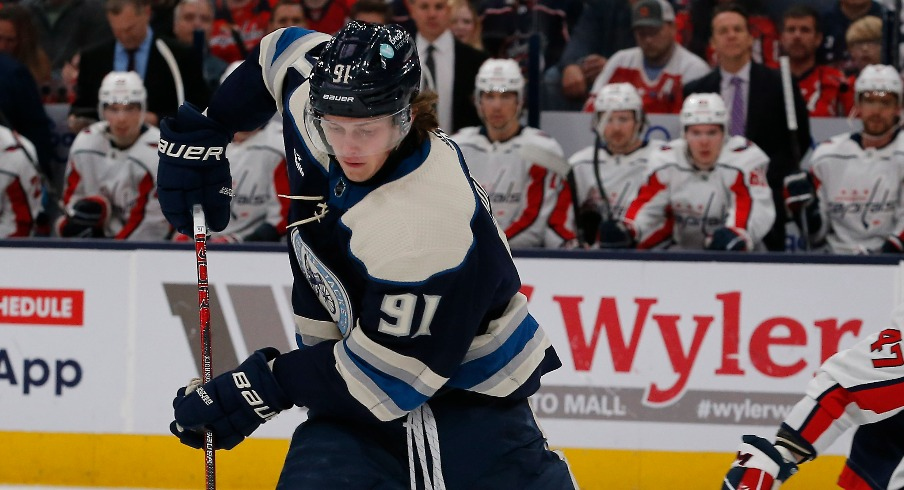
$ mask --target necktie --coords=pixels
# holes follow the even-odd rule
[[[737,135],[744,136],[746,128],[746,117],[743,99],[743,90],[742,85],[744,81],[740,78],[735,76],[731,78],[730,82],[733,87],[733,96],[731,104],[730,135],[735,136]]]
[[[126,51],[128,59],[127,71],[136,71],[136,61],[135,57],[136,55],[137,49],[127,49]]]
[[[427,48],[427,56],[425,62],[425,67],[429,73],[429,75],[425,75],[427,82],[426,86],[435,92],[437,91],[436,82],[435,64],[433,54],[436,48],[433,44],[429,44]]]

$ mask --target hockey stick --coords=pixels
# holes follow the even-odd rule
[[[207,230],[204,212],[200,204],[195,204],[193,208],[193,219],[195,238],[198,292],[199,318],[199,335],[201,343],[201,370],[202,384],[211,381],[212,375],[212,357],[210,323],[209,292],[206,250]],[[205,431],[205,488],[209,490],[215,490],[216,486],[215,477],[215,456],[213,436],[212,431]]]
[[[798,125],[792,89],[792,82],[790,68],[790,64],[788,56],[781,56],[779,59],[787,126],[789,131],[790,145],[795,166],[799,169],[801,156],[801,150],[797,138]],[[810,248],[809,243],[809,229],[806,217],[806,212],[805,207],[801,207],[800,215],[801,229],[801,238],[803,250],[807,252]]]

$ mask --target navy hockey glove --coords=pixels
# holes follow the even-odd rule
[[[815,202],[815,190],[808,173],[804,172],[801,172],[789,175],[784,178],[784,185],[783,194],[785,206],[789,216],[795,216]]]
[[[160,124],[161,136],[158,149],[159,161],[157,181],[158,197],[163,213],[176,230],[187,235],[192,235],[192,206],[197,203],[202,205],[210,231],[221,231],[227,226],[230,216],[230,202],[233,195],[231,174],[225,150],[232,137],[231,133],[223,126],[204,115],[195,106],[185,102],[179,109],[176,116],[164,118]]]
[[[95,195],[81,199],[74,204],[70,214],[61,218],[57,226],[57,232],[60,237],[71,238],[103,238],[105,234],[105,228],[110,212],[110,205],[108,200],[102,196]]]
[[[744,435],[737,452],[737,456],[723,481],[722,490],[737,490],[742,488],[752,490],[771,490],[777,487],[797,472],[798,468],[790,451],[785,448],[775,446],[765,439],[754,435]]]
[[[608,220],[600,223],[599,228],[599,233],[600,247],[606,249],[622,249],[634,247],[634,238],[631,229],[624,223],[618,220]]]
[[[749,237],[745,231],[741,229],[730,227],[722,227],[715,230],[711,236],[707,237],[705,247],[707,250],[728,251],[745,251],[753,249]]]
[[[257,351],[233,371],[222,374],[202,386],[197,378],[186,387],[180,388],[173,402],[175,420],[170,425],[171,432],[178,437],[182,443],[195,448],[202,448],[204,444],[203,430],[207,429],[213,431],[215,449],[232,449],[262,424],[284,409],[290,408],[293,404],[278,384],[268,363],[280,355],[277,349],[269,347]]]

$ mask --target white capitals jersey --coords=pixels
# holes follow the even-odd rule
[[[605,218],[610,210],[613,219],[619,220],[623,219],[628,208],[635,198],[638,190],[646,175],[649,156],[652,149],[657,149],[664,145],[664,141],[654,140],[649,142],[645,142],[635,150],[627,154],[615,155],[611,153],[604,147],[597,148],[596,167],[594,165],[593,144],[575,153],[569,160],[573,177],[573,192],[576,197],[576,205],[581,209],[592,208]],[[601,187],[605,192],[609,210],[602,196]]]
[[[778,443],[792,447],[796,452],[813,456],[823,453],[838,437],[849,429],[855,430],[849,457],[838,481],[840,488],[855,490],[867,489],[898,490],[904,487],[904,377],[904,357],[902,347],[903,310],[898,306],[891,325],[863,339],[850,348],[834,354],[825,361],[807,387],[806,396],[796,404],[783,423],[777,438]]]
[[[569,169],[562,149],[554,139],[537,129],[524,126],[519,134],[504,142],[491,142],[480,127],[468,127],[461,130],[451,137],[459,146],[472,176],[484,189],[489,196],[494,217],[507,236],[511,248],[547,247],[555,248],[576,237],[570,226],[571,201],[565,180]]]
[[[739,136],[733,136],[725,143],[714,167],[710,171],[699,170],[688,160],[686,140],[678,139],[651,152],[648,174],[626,214],[625,221],[634,227],[639,248],[650,248],[671,238],[674,243],[670,248],[682,250],[702,250],[705,246],[705,241],[717,228],[728,227],[744,232],[757,250],[761,247],[761,240],[770,229],[775,219],[775,210],[766,176],[769,159],[755,144]]]
[[[104,236],[129,240],[164,240],[170,235],[171,229],[162,212],[157,198],[156,179],[159,158],[157,152],[160,134],[158,128],[146,126],[136,142],[127,149],[118,149],[112,143],[107,133],[108,122],[102,121],[93,124],[78,134],[71,147],[65,178],[64,203],[70,210],[77,201],[90,196],[103,196],[111,205],[110,214]]]
[[[0,125],[0,238],[15,237],[26,237],[31,235],[33,223],[40,209],[41,187],[41,180],[35,166],[36,152],[32,143],[22,136],[17,137],[7,128]]]
[[[810,161],[810,168],[819,201],[819,210],[822,217],[822,226],[820,230],[810,230],[816,241],[826,240],[830,251],[834,253],[863,253],[880,248],[887,237],[893,235],[904,238],[904,193],[901,186],[904,181],[904,138],[899,131],[891,143],[882,148],[865,149],[860,145],[860,134],[850,133],[838,135],[819,145],[814,151]]]
[[[264,223],[271,225],[280,237],[285,235],[289,205],[289,200],[277,196],[289,194],[289,187],[282,128],[282,123],[270,122],[263,128],[240,143],[232,142],[227,146],[226,155],[229,161],[233,180],[233,189],[235,194],[231,202],[231,217],[228,225],[223,231],[212,235],[231,235],[243,240],[253,233]]]

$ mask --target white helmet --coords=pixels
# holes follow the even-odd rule
[[[899,106],[902,101],[902,81],[900,76],[896,70],[892,67],[887,65],[868,65],[862,69],[855,82],[855,98],[858,103],[862,94],[868,92],[877,92],[894,93],[897,97]]]
[[[693,94],[686,98],[682,106],[679,118],[682,134],[685,132],[688,126],[703,124],[717,124],[726,127],[728,120],[728,115],[725,104],[721,96],[715,93],[703,93],[699,94]]]
[[[481,92],[515,92],[518,94],[519,102],[523,99],[525,82],[519,66],[517,62],[511,59],[488,59],[480,66],[475,83],[475,94],[474,92],[475,103],[479,103]]]
[[[602,138],[603,136],[605,121],[601,114],[625,110],[634,112],[637,123],[637,132],[639,136],[644,121],[643,102],[635,87],[628,83],[611,83],[604,86],[596,96],[593,105],[594,114],[593,121],[593,126]]]
[[[141,79],[136,72],[110,72],[103,78],[98,95],[98,113],[102,118],[104,106],[112,104],[128,104],[137,103],[141,105],[142,115],[146,109],[146,104],[147,92]]]

